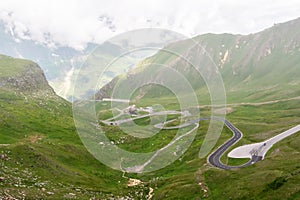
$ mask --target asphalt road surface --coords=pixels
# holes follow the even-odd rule
[[[261,158],[263,157],[259,156],[253,155],[251,159],[247,162],[241,165],[237,166],[233,166],[227,165],[221,162],[220,159],[225,152],[233,145],[239,141],[242,137],[243,136],[241,131],[239,130],[227,120],[226,119],[218,118],[213,118],[217,120],[223,121],[227,128],[228,128],[232,131],[233,135],[232,137],[219,147],[212,153],[208,156],[208,162],[213,166],[222,169],[227,169],[225,170],[239,168],[248,166],[253,164],[263,159]]]
[[[171,122],[174,120],[170,120],[164,123],[160,123],[155,125],[156,128],[165,129],[176,129],[185,127],[194,124],[195,124],[197,128],[199,125],[199,121],[208,120],[217,120],[223,122],[226,126],[228,128],[232,131],[233,135],[230,139],[220,146],[212,153],[208,156],[207,160],[209,164],[215,167],[226,170],[244,167],[251,165],[261,160],[262,160],[263,157],[258,155],[252,155],[248,162],[238,166],[233,166],[227,165],[221,162],[220,159],[225,152],[232,146],[240,140],[243,136],[242,132],[239,130],[232,124],[227,120],[223,118],[215,117],[209,117],[207,118],[200,118],[188,121],[178,126],[170,127],[165,127],[166,124]],[[175,114],[183,114],[182,112],[174,111],[163,111],[161,112],[153,113],[134,117],[134,118],[123,119],[112,122],[113,117],[112,119],[101,121],[104,123],[110,125],[119,125],[126,122],[141,118],[158,115]],[[146,166],[138,166],[143,168]],[[148,162],[145,163],[148,164]]]

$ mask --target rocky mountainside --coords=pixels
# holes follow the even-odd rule
[[[132,192],[126,188],[126,183],[127,179],[122,178],[121,172],[115,171],[108,168],[95,159],[85,148],[76,132],[72,112],[72,105],[68,102],[56,95],[46,80],[43,72],[38,65],[31,61],[1,55],[0,58],[0,199],[92,199],[107,199],[113,195],[123,197]],[[124,195],[120,194],[125,191]]]
[[[138,106],[145,107],[158,104],[166,110],[182,108],[176,105],[175,94],[157,86],[159,84],[166,85],[166,80],[182,92],[185,92],[179,78],[184,77],[191,85],[201,101],[206,106],[209,102],[209,96],[203,80],[214,80],[214,76],[218,71],[222,76],[230,109],[225,117],[243,131],[243,138],[236,146],[264,141],[300,123],[299,119],[300,73],[300,19],[276,25],[259,33],[247,35],[217,34],[204,34],[192,39],[201,46],[195,46],[191,40],[185,40],[170,44],[156,54],[139,63],[139,66],[123,76],[119,76],[96,93],[96,98],[100,99],[120,93],[125,94],[133,93],[131,97],[131,102]],[[300,177],[299,164],[299,143],[300,135],[296,134],[274,145],[264,160],[249,167],[230,171],[214,169],[209,166],[206,159],[192,160],[199,156],[198,151],[207,130],[207,124],[200,122],[200,128],[192,145],[183,158],[187,162],[177,163],[179,167],[174,170],[170,167],[170,182],[162,181],[162,185],[155,192],[154,199],[195,199],[199,198],[212,199],[299,199],[300,195],[299,184]],[[197,61],[196,65],[206,76],[202,77],[192,65],[180,57],[168,52],[168,48],[178,52],[184,57]],[[199,181],[198,184],[204,193],[203,197],[197,194],[198,187],[193,192],[193,185],[186,185],[184,179],[188,177],[194,177],[191,182]],[[222,162],[232,165],[239,165],[247,160],[230,159],[226,157],[227,151],[222,158]],[[225,127],[218,142],[219,144],[233,136]],[[203,106],[201,115],[205,117],[211,116],[210,107]],[[191,170],[193,163],[199,165],[197,172],[189,176],[187,171]],[[109,127],[109,132],[115,137],[121,129]],[[159,80],[158,84],[148,84],[134,91],[130,89],[138,87],[146,82],[152,83]],[[173,76],[168,72],[173,71],[178,71],[181,76]],[[167,174],[169,170],[163,169],[161,173]],[[163,132],[163,134],[156,134],[165,136],[171,132]],[[147,142],[138,149],[142,149],[147,146]],[[131,142],[133,152],[136,148]],[[151,137],[149,145],[154,143]],[[186,92],[182,97],[189,97]],[[105,111],[111,113],[110,107]],[[150,120],[143,122],[148,125]],[[164,138],[158,142],[163,143]],[[189,197],[189,193],[195,196]],[[137,126],[140,122],[136,121]],[[173,139],[174,135],[169,138]],[[208,96],[205,100],[204,96]],[[190,156],[190,160],[186,158]]]
[[[0,55],[0,89],[14,91],[17,93],[21,93],[25,95],[36,95],[41,96],[43,95],[47,97],[52,96],[52,98],[55,94],[54,90],[50,87],[45,77],[44,73],[39,66],[35,63],[31,61],[27,60],[17,59],[3,55]]]
[[[207,34],[198,36],[192,39],[200,46],[197,48],[192,48],[190,41],[180,41],[169,45],[165,49],[173,49],[181,53],[182,56],[197,60],[199,66],[205,73],[208,79],[212,76],[214,71],[218,71],[221,73],[229,102],[254,101],[270,100],[274,99],[292,97],[300,95],[299,79],[300,73],[300,18],[281,24],[276,24],[272,27],[258,33],[247,35],[217,34]],[[163,50],[140,63],[138,68],[131,71],[124,77],[118,77],[110,83],[110,86],[106,86],[95,95],[99,99],[110,96],[110,92],[106,88],[113,88],[115,84],[119,81],[118,85],[124,85],[126,81],[131,82],[143,73],[146,74],[156,74],[156,77],[165,76],[160,72],[151,68],[151,64],[159,64],[173,68],[186,77],[196,91],[200,94],[206,94],[204,81],[194,69],[185,60],[175,56]],[[155,93],[155,91],[151,91],[151,86],[139,92],[142,94]],[[177,80],[173,80],[175,85]]]
[[[76,132],[70,103],[56,96],[43,77],[43,75],[36,65],[29,61],[2,56],[0,79],[3,83],[0,89],[0,199],[148,199],[153,195],[152,199],[194,199],[205,198],[213,200],[218,199],[298,199],[300,194],[299,187],[300,178],[299,165],[299,134],[278,143],[264,161],[240,170],[227,171],[211,168],[207,163],[206,157],[202,159],[198,157],[199,148],[203,142],[205,132],[208,124],[204,123],[200,125],[200,130],[191,146],[181,158],[170,166],[154,172],[143,174],[126,174],[109,168],[98,161],[86,150]],[[227,116],[239,129],[246,133],[243,138],[242,144],[258,142],[300,123],[299,108],[299,99],[290,101],[277,102],[272,104],[252,106],[247,105],[234,107],[234,111]],[[176,131],[165,131],[153,137],[137,139],[128,134],[124,134],[119,127],[109,126],[103,127],[112,142],[127,150],[134,152],[149,151],[162,147],[173,139]],[[140,72],[135,71],[118,79],[126,80],[145,70],[147,77],[152,69],[145,65],[140,68]],[[224,129],[220,139],[220,143],[230,138],[232,134],[229,130]],[[105,110],[110,117],[111,113],[106,102],[98,102],[97,107]],[[169,61],[160,53],[148,59],[158,59],[161,63]],[[227,159],[226,163],[236,165],[242,161]],[[128,183],[141,180],[141,184],[132,186]],[[292,82],[293,76],[288,80],[283,80],[280,84]],[[169,108],[174,105],[166,97]],[[150,86],[144,91],[155,92]],[[296,83],[291,89],[299,88]],[[107,94],[112,88],[106,87]],[[181,70],[188,72],[186,67]],[[143,107],[149,106],[148,101]],[[52,98],[39,94],[46,94]],[[177,62],[173,61],[174,67]],[[194,75],[190,72],[189,76]]]
[[[0,22],[0,44],[1,42],[0,50],[0,54],[7,55],[16,58],[25,58],[33,61],[39,65],[43,70],[47,79],[52,87],[53,87],[57,94],[60,93],[59,95],[64,96],[64,92],[69,88],[65,88],[65,79],[66,75],[70,72],[72,68],[72,64],[71,59],[82,54],[74,49],[66,47],[62,47],[52,48],[43,44],[38,43],[34,41],[17,38],[12,29]]]

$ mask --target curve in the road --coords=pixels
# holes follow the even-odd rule
[[[253,164],[263,159],[263,156],[256,154],[251,154],[249,161],[243,164],[237,166],[233,166],[222,163],[220,159],[223,155],[228,149],[239,141],[243,136],[242,132],[227,120],[223,118],[215,117],[210,117],[206,118],[201,118],[195,119],[188,121],[183,124],[176,126],[170,126],[166,127],[165,125],[174,121],[175,120],[170,120],[165,122],[154,125],[155,128],[164,129],[177,129],[186,127],[194,124],[197,128],[199,126],[199,122],[205,120],[217,120],[223,122],[227,128],[229,128],[234,135],[228,140],[220,146],[208,156],[207,161],[209,164],[217,168],[228,170],[229,169],[233,169],[245,167]],[[157,115],[172,114],[181,114],[182,117],[186,116],[186,112],[172,111],[161,111],[163,112],[151,113],[144,115],[137,116],[132,118],[118,120],[111,122],[115,117],[108,120],[103,120],[102,122],[108,125],[119,125],[135,119]],[[148,161],[142,166],[144,168],[147,164],[151,162],[156,155]]]
[[[233,136],[228,140],[220,146],[212,153],[209,155],[207,159],[210,164],[215,167],[222,169],[232,169],[244,167],[251,165],[263,159],[262,158],[262,157],[254,155],[253,155],[249,161],[241,165],[237,166],[232,166],[225,164],[220,161],[220,159],[225,152],[232,146],[238,142],[242,137],[243,136],[242,132],[238,129],[226,119],[218,118],[214,118],[215,120],[219,120],[224,122],[225,126],[231,130],[233,134]]]

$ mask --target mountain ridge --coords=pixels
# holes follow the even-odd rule
[[[22,59],[16,59],[8,56],[0,55],[0,68],[1,72],[0,77],[0,89],[6,90],[10,90],[12,91],[29,95],[47,95],[47,97],[53,96],[56,94],[50,85],[49,85],[44,73],[40,67],[35,63],[31,61]]]
[[[197,58],[204,64],[199,67],[209,75],[211,70],[217,70],[221,73],[230,102],[237,102],[239,96],[253,102],[255,98],[250,96],[256,93],[260,97],[256,99],[267,100],[274,98],[278,98],[283,95],[291,97],[295,94],[300,95],[300,90],[295,86],[299,84],[297,77],[300,75],[299,67],[300,57],[300,18],[291,21],[275,25],[258,33],[246,35],[220,34],[207,34],[196,36],[193,40],[200,45],[202,49],[188,49],[187,42],[183,40],[166,46],[176,49],[180,49],[182,55]],[[176,58],[175,56],[169,55],[162,50],[153,56],[147,58],[139,64],[139,66],[132,70],[125,76],[125,80],[129,79],[134,80],[135,75],[139,74],[145,66],[151,63],[156,63],[172,67],[189,79],[195,90],[205,91],[204,87],[203,80],[199,88],[199,75],[196,76],[193,70],[182,60]],[[104,97],[110,97],[110,93],[106,88],[113,88],[115,83],[122,79],[118,77],[102,88],[96,95],[96,99],[101,99]],[[269,97],[266,96],[266,91],[262,91],[263,87],[271,92]],[[234,91],[244,91],[249,91],[241,96]],[[203,49],[209,57],[203,53]],[[276,91],[279,95],[275,95]]]

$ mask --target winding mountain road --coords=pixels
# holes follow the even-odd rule
[[[242,132],[227,120],[223,118],[217,117],[209,117],[205,118],[199,118],[187,121],[185,123],[175,126],[164,126],[172,122],[175,120],[170,120],[163,123],[159,123],[153,126],[156,128],[163,129],[177,129],[186,127],[192,125],[196,126],[190,131],[173,141],[173,143],[178,140],[194,131],[199,127],[199,122],[206,120],[215,120],[223,122],[228,129],[230,129],[233,134],[233,136],[228,140],[220,146],[207,157],[207,162],[214,167],[226,170],[240,168],[248,166],[262,160],[267,150],[264,151],[263,154],[256,149],[252,149],[247,156],[249,159],[249,161],[241,165],[236,166],[232,166],[222,163],[220,159],[223,155],[228,149],[239,141],[243,136]],[[156,115],[175,114],[181,114],[183,118],[190,115],[185,112],[173,111],[160,111],[162,112],[151,113],[144,115],[137,116],[133,118],[123,119],[111,121],[119,116],[111,118],[108,120],[103,120],[102,122],[108,125],[119,125],[133,120]],[[300,124],[298,126],[281,134],[270,139],[275,141],[272,145],[277,142],[284,138],[297,132],[300,130]],[[130,170],[138,172],[143,170],[161,151],[157,151],[147,162],[140,166],[136,166],[135,169]],[[266,142],[259,146],[266,146]],[[163,150],[171,145],[170,144],[165,147],[161,150]],[[235,150],[239,152],[239,147]]]
[[[228,128],[232,131],[233,135],[232,137],[219,147],[212,153],[209,155],[207,159],[210,164],[215,167],[222,169],[231,169],[245,167],[254,164],[254,163],[259,161],[262,160],[262,157],[260,156],[253,155],[249,161],[241,165],[237,166],[232,166],[224,164],[220,161],[220,159],[225,152],[232,146],[240,140],[243,136],[242,132],[233,125],[228,120],[219,118],[215,118],[213,119],[223,121],[227,128]]]

